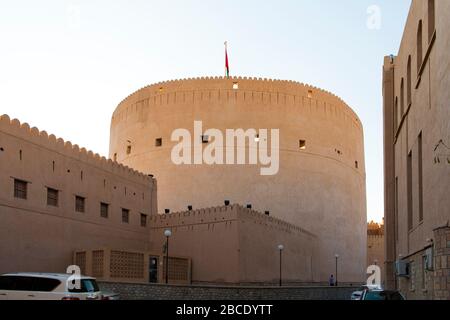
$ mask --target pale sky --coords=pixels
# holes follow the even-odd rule
[[[368,220],[381,221],[383,214],[383,148],[381,71],[384,56],[397,53],[411,0],[279,0],[275,1],[247,0],[217,0],[211,1],[189,0],[132,1],[70,0],[12,1],[0,0],[0,114],[6,114],[105,156],[108,155],[110,117],[117,104],[129,94],[146,85],[165,80],[202,76],[222,76],[224,71],[223,42],[228,39],[231,75],[293,80],[310,84],[331,91],[345,100],[358,114],[364,126],[366,159]],[[375,5],[380,9],[381,21],[369,19],[368,9]]]

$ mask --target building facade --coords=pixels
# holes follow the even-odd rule
[[[367,266],[376,265],[380,267],[381,275],[381,285],[385,285],[384,281],[384,277],[385,269],[384,271],[385,253],[384,226],[384,224],[380,224],[372,222],[369,222],[367,226]]]
[[[66,268],[72,264],[74,251],[87,248],[112,247],[121,250],[150,251],[149,230],[150,215],[157,213],[156,182],[153,178],[142,174],[94,154],[36,128],[30,128],[28,124],[23,124],[4,115],[0,120],[0,273],[13,272],[65,272]]]
[[[450,239],[449,235],[450,205],[449,191],[450,187],[450,68],[450,1],[413,0],[406,24],[398,55],[385,58],[383,70],[384,147],[385,154],[384,165],[385,176],[386,284],[391,288],[398,288],[406,297],[414,299],[450,299]]]
[[[170,81],[148,86],[130,95],[116,109],[111,119],[110,158],[141,171],[154,174],[158,181],[158,202],[160,208],[172,211],[184,211],[189,205],[196,209],[216,206],[226,200],[244,205],[251,204],[254,209],[306,229],[322,240],[318,250],[319,279],[326,282],[335,268],[335,254],[339,255],[340,275],[341,281],[358,282],[365,279],[366,247],[366,204],[363,130],[362,125],[356,114],[341,99],[330,93],[317,88],[290,81],[285,81],[242,78],[221,78],[217,77]],[[193,165],[180,165],[172,160],[173,151],[178,142],[171,140],[176,129],[187,129],[192,135],[190,158],[194,159],[214,144],[224,148],[222,156],[218,156],[215,163],[197,162]],[[255,150],[267,149],[273,139],[260,134],[262,129],[279,129],[279,167],[272,175],[261,175],[261,166],[251,165],[248,159]],[[241,149],[208,139],[208,128],[224,134],[229,129],[246,131],[246,143]],[[229,151],[249,155],[241,165],[232,165],[225,158]],[[202,122],[202,131],[196,132],[194,122]]]

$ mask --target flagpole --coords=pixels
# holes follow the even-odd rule
[[[225,77],[229,79],[229,66],[228,61],[227,46],[228,42],[226,41],[224,42],[225,48]]]

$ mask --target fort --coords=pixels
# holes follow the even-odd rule
[[[218,77],[204,77],[193,79],[177,80],[158,83],[143,88],[130,95],[118,105],[111,118],[110,149],[109,154],[112,159],[143,172],[154,174],[158,182],[158,205],[165,211],[184,211],[187,207],[198,208],[213,207],[227,199],[233,203],[252,206],[256,211],[267,212],[272,216],[301,227],[315,234],[321,243],[318,249],[319,278],[325,282],[334,270],[335,254],[340,256],[341,278],[350,281],[361,281],[365,276],[366,249],[366,204],[363,130],[360,120],[350,107],[338,97],[326,91],[297,82],[239,77],[226,78]],[[251,165],[212,165],[178,166],[171,161],[171,153],[176,142],[171,141],[172,132],[178,128],[190,128],[195,121],[202,121],[204,128],[214,128],[224,133],[228,129],[251,128],[279,128],[279,171],[273,175],[261,175],[258,167]],[[200,154],[201,148],[214,142],[205,140],[194,152]],[[251,154],[251,144],[245,145],[245,154]],[[202,142],[201,132],[198,137],[193,137],[194,141]]]
[[[91,275],[104,282],[193,284],[218,285],[273,285],[282,280],[286,284],[316,285],[326,283],[330,274],[338,272],[340,283],[361,283],[365,278],[366,248],[365,170],[362,126],[355,113],[340,99],[325,91],[295,82],[238,78],[203,78],[165,82],[144,88],[125,99],[114,112],[111,123],[110,160],[106,158],[4,115],[0,119],[0,162],[9,164],[0,166],[0,257],[0,272],[30,271],[35,272],[64,272],[69,264],[78,264],[83,274]],[[191,127],[197,121],[202,121],[202,126],[227,133],[233,131],[233,148],[215,144],[239,159],[224,158],[225,164],[176,165],[172,158],[172,152],[180,140],[172,141],[172,133],[178,129]],[[215,149],[214,132],[194,130],[193,159],[208,148]],[[272,167],[252,166],[256,148],[261,163]],[[280,169],[273,175],[260,175],[260,169]],[[278,134],[270,136],[261,128],[276,129]],[[165,234],[166,229],[171,230],[170,251]]]

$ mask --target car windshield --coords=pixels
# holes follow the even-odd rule
[[[78,288],[73,289],[69,289],[68,291],[74,293],[83,293],[96,292],[100,291],[97,283],[96,280],[92,279],[82,279],[81,282],[81,288],[77,289]]]
[[[385,298],[382,294],[381,296],[381,291],[368,291],[365,296],[364,299],[365,300],[385,300]]]

